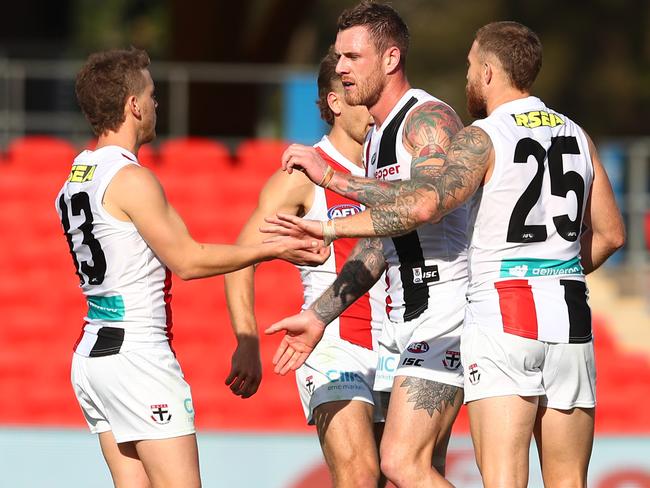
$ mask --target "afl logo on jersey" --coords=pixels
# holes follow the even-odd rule
[[[361,212],[361,208],[359,205],[349,204],[340,204],[332,207],[328,209],[328,219],[342,218],[354,215]]]
[[[421,353],[426,353],[429,349],[429,345],[425,342],[415,342],[417,343],[412,343],[408,346],[407,350],[412,353],[418,354]]]

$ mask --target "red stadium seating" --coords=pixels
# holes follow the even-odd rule
[[[281,166],[281,156],[290,143],[282,140],[268,139],[249,139],[240,143],[236,152],[237,165],[242,169],[246,171],[251,177],[256,176],[266,179]]]
[[[51,174],[59,171],[64,174],[69,168],[77,152],[72,144],[64,140],[48,136],[29,136],[12,141],[9,145],[7,153],[9,164],[19,167],[28,168],[33,171],[46,172]]]

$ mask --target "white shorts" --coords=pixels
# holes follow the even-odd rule
[[[460,336],[464,318],[466,281],[454,281],[434,285],[430,290],[431,295],[429,308],[417,318],[407,322],[398,323],[385,318],[379,344],[380,362],[388,360],[382,356],[386,353],[399,354],[399,360],[393,376],[407,376],[420,378],[463,388],[463,374],[461,365]],[[376,383],[375,389],[382,392],[385,384]]]
[[[548,343],[478,326],[468,322],[464,328],[461,339],[461,353],[465,376],[465,402],[491,397],[511,395],[528,396],[540,396],[539,405],[562,410],[567,410],[575,407],[590,408],[595,406],[595,384],[596,380],[593,341],[587,343],[571,344]]]
[[[91,432],[96,433],[112,431],[117,443],[137,440],[170,438],[195,433],[193,408],[190,388],[173,353],[167,348],[147,348],[101,357],[85,357],[76,353],[73,355],[71,377],[73,388]]]
[[[302,366],[296,370],[296,380],[301,401],[306,418],[310,425],[314,424],[313,413],[316,407],[329,402],[345,400],[356,400],[375,405],[373,417],[376,424],[385,420],[379,393],[373,391],[373,386],[378,356],[376,351],[370,350],[335,337],[324,336]]]

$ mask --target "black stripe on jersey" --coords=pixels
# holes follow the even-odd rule
[[[586,343],[592,341],[592,329],[591,312],[587,302],[587,291],[585,282],[577,280],[561,279],[560,284],[564,287],[565,293],[565,300],[568,309],[569,323],[569,343]]]
[[[408,322],[418,317],[428,308],[429,296],[429,285],[424,281],[414,284],[414,268],[425,268],[423,252],[420,243],[417,231],[413,231],[405,235],[392,238],[393,243],[400,262],[400,276],[402,283],[404,304],[405,308],[403,320]]]
[[[405,235],[393,238],[393,243],[400,262],[400,276],[402,283],[405,309],[403,320],[408,321],[417,318],[427,309],[429,298],[429,288],[426,282],[414,283],[414,275],[413,268],[418,268],[424,269],[424,257],[417,230]],[[382,134],[377,157],[377,169],[397,163],[396,149],[397,145],[397,134],[408,112],[418,101],[416,97],[411,97],[385,128]]]
[[[123,328],[109,327],[100,327],[97,334],[98,338],[90,352],[89,357],[99,357],[113,355],[119,353],[122,343],[123,345],[125,331]]]
[[[396,141],[398,131],[407,113],[412,106],[416,104],[418,100],[414,97],[411,97],[408,101],[385,128],[382,134],[377,158],[377,168],[393,165],[397,162],[396,149]]]

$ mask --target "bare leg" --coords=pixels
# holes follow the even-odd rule
[[[488,488],[499,487],[526,488],[528,482],[529,466],[529,451],[537,410],[538,397],[523,397],[513,395],[481,399],[467,403],[471,431],[477,463],[482,476],[484,486]]]
[[[112,432],[108,431],[99,434],[99,440],[101,449],[110,471],[115,488],[152,488],[143,465],[138,456],[133,442],[128,442],[117,444]]]
[[[378,451],[375,439],[376,434],[373,422],[373,405],[365,402],[352,400],[328,402],[317,407],[314,411],[314,417],[318,432],[320,443],[333,480],[333,486],[337,488],[360,487],[377,488],[380,477]]]
[[[462,403],[463,395],[462,388],[413,377],[397,376],[394,381],[385,428],[380,450],[382,470],[389,480],[399,487],[447,487],[452,486],[444,477],[445,459],[451,428]]]
[[[560,410],[549,408],[539,408],[535,429],[535,437],[538,449],[545,488],[583,488],[587,486],[587,471],[592,449],[594,433],[594,408],[576,408],[569,410]]]
[[[135,442],[136,449],[151,482],[152,488],[200,488],[201,484],[199,470],[198,451],[195,434],[159,440],[142,440]]]

